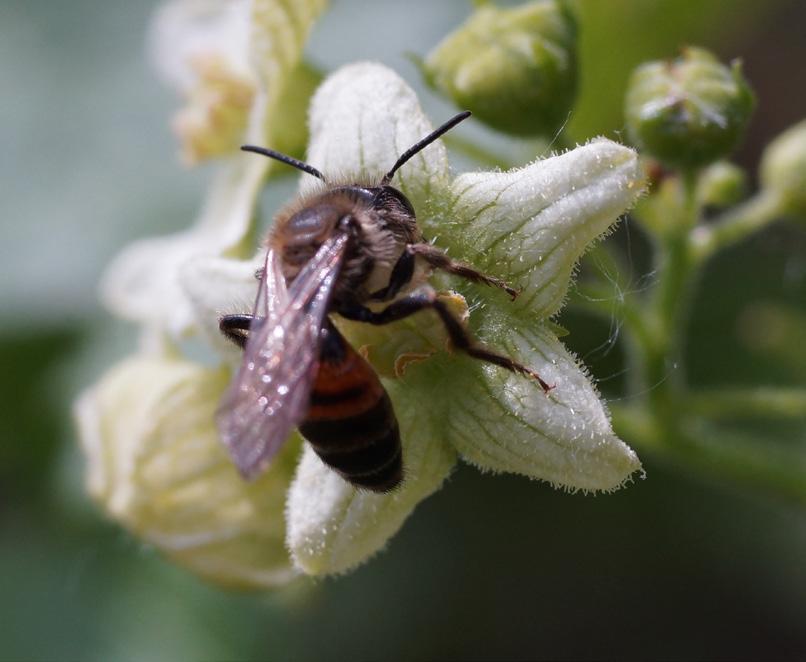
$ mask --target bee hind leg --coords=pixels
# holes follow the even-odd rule
[[[461,323],[429,287],[392,303],[384,309],[376,312],[358,304],[339,307],[338,313],[347,319],[378,325],[384,325],[407,317],[425,309],[431,309],[439,315],[454,346],[474,358],[497,365],[513,372],[521,374],[536,380],[546,394],[554,388],[542,379],[538,373],[508,357],[497,353],[483,346],[477,344]]]

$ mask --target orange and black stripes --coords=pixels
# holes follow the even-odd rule
[[[402,480],[402,456],[398,424],[389,398],[374,370],[346,341],[331,324],[327,324],[321,349],[319,370],[312,386],[309,410],[299,429],[323,461],[354,485],[376,492],[386,492],[395,488]]]

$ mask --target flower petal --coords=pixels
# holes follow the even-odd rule
[[[250,19],[251,31],[249,43],[249,58],[252,69],[258,80],[258,92],[246,136],[246,142],[263,146],[274,144],[275,116],[281,110],[278,106],[286,86],[291,83],[293,74],[298,71],[307,37],[315,21],[328,5],[328,0],[296,0],[289,2],[282,0],[251,0],[250,5]]]
[[[343,67],[326,79],[313,98],[309,118],[311,138],[307,158],[309,163],[322,171],[329,180],[339,182],[377,184],[392,167],[401,154],[433,130],[433,126],[423,112],[415,93],[402,78],[385,66],[374,63],[359,63]],[[420,209],[433,194],[437,186],[444,186],[448,173],[445,147],[438,141],[415,156],[395,176],[395,183],[411,200],[416,210]],[[301,189],[304,194],[317,189],[317,180],[306,175],[302,180]]]
[[[192,257],[221,255],[236,248],[250,232],[254,207],[267,167],[266,159],[256,159],[244,154],[233,158],[228,167],[220,173],[195,227],[173,235],[140,240],[126,247],[108,267],[101,284],[101,296],[108,308],[123,318],[164,328],[177,336],[185,332],[193,320],[189,302],[180,285],[179,270]]]
[[[257,270],[262,267],[264,257],[258,254],[254,260],[245,261],[214,257],[198,257],[190,260],[182,266],[179,277],[182,287],[190,302],[195,322],[194,327],[200,329],[204,338],[219,354],[239,361],[243,353],[234,344],[223,337],[219,329],[219,319],[222,315],[251,313],[254,308],[258,284],[256,277]]]
[[[643,176],[634,150],[605,139],[598,139],[561,155],[537,161],[524,168],[497,173],[470,173],[459,176],[453,183],[454,200],[451,209],[457,225],[447,228],[439,242],[452,246],[460,256],[484,271],[504,278],[524,290],[513,306],[533,317],[546,318],[556,312],[562,304],[575,263],[591,241],[607,231],[621,213],[633,204],[643,190]]]
[[[555,388],[547,396],[536,383],[528,378],[491,366],[476,368],[479,375],[463,380],[463,396],[456,399],[448,415],[451,440],[464,458],[481,468],[521,474],[573,490],[597,491],[618,489],[641,465],[636,454],[613,433],[608,416],[593,386],[570,354],[548,329],[539,326],[534,330],[508,331],[500,347],[507,355],[524,362]]]
[[[397,531],[418,503],[438,489],[455,464],[456,453],[442,441],[436,425],[431,424],[425,412],[428,393],[414,387],[408,389],[398,383],[386,382],[393,402],[402,403],[397,409],[403,443],[404,481],[401,487],[388,494],[376,494],[357,490],[324,465],[307,444],[291,489],[287,505],[288,545],[295,565],[310,576],[344,572],[362,563],[379,550]]]
[[[339,329],[355,348],[369,360],[376,371],[385,377],[401,377],[409,366],[426,359],[448,347],[448,336],[444,324],[434,312],[424,311],[423,313],[387,324],[378,326],[346,320],[338,316],[334,321]],[[443,292],[438,295],[441,302],[457,320],[466,320],[469,314],[467,302],[462,296],[454,292]]]
[[[311,28],[318,17],[328,5],[328,0],[295,0],[291,2],[284,0],[250,0],[251,20],[250,58],[253,67],[264,80],[269,88],[278,83],[277,75],[279,68],[289,72],[299,62]]]
[[[75,407],[81,442],[88,461],[88,490],[116,520],[197,574],[221,584],[245,587],[271,587],[285,583],[295,576],[284,547],[283,505],[298,448],[290,444],[268,472],[251,484],[242,480],[223,449],[213,422],[213,413],[230,377],[227,370],[210,370],[184,360],[135,356],[115,366],[96,386],[84,393]]]
[[[190,305],[179,284],[179,271],[184,263],[196,256],[218,256],[235,251],[251,230],[256,199],[269,168],[278,164],[251,154],[234,155],[216,180],[200,218],[190,230],[170,236],[139,241],[126,248],[110,266],[102,284],[102,297],[111,310],[123,317],[164,328],[176,336],[184,333],[192,322]],[[175,47],[186,56],[196,47],[224,48],[225,37],[243,33],[249,35],[247,59],[257,83],[256,92],[248,120],[244,140],[260,146],[271,142],[273,110],[285,86],[296,71],[307,35],[315,19],[327,4],[325,0],[302,0],[292,3],[264,0],[249,3],[236,0],[228,4],[211,0],[181,0],[166,7],[167,14],[179,16],[174,27],[177,44],[164,46],[168,49]],[[219,32],[225,36],[207,43],[204,39]]]

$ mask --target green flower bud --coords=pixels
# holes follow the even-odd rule
[[[729,154],[739,142],[755,103],[754,95],[742,75],[739,61],[734,61],[730,67],[724,66],[712,55],[703,49],[690,47],[685,49],[675,61],[659,61],[646,63],[638,67],[631,76],[626,97],[626,124],[631,141],[642,150],[650,154],[667,166],[683,169],[704,166]]]
[[[576,45],[576,22],[565,2],[545,0],[505,9],[487,5],[480,6],[466,22],[442,41],[431,53],[423,64],[423,72],[430,85],[452,99],[458,106],[471,110],[478,119],[503,132],[518,135],[549,135],[555,132],[567,117],[575,97],[577,78]]]
[[[725,161],[720,161],[711,165],[702,173],[698,186],[698,196],[700,204],[723,208],[736,203],[744,197],[747,189],[746,173],[735,164]]]
[[[780,195],[786,211],[799,215],[806,215],[806,119],[785,131],[767,146],[763,155],[760,171],[761,181],[763,186],[776,192]]]

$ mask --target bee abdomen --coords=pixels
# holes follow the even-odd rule
[[[323,461],[347,480],[358,487],[378,492],[389,492],[400,483],[403,475],[401,446],[398,425],[390,399],[378,377],[371,367],[344,339],[333,326],[327,325],[327,338],[322,347],[319,371],[312,386],[309,409],[305,419],[299,426],[300,431]]]
[[[300,426],[300,432],[311,444],[315,451],[324,462],[354,485],[374,491],[386,492],[397,486],[402,481],[402,455],[398,425],[388,396],[384,391],[382,397],[368,410],[355,415],[341,418],[307,418]]]

